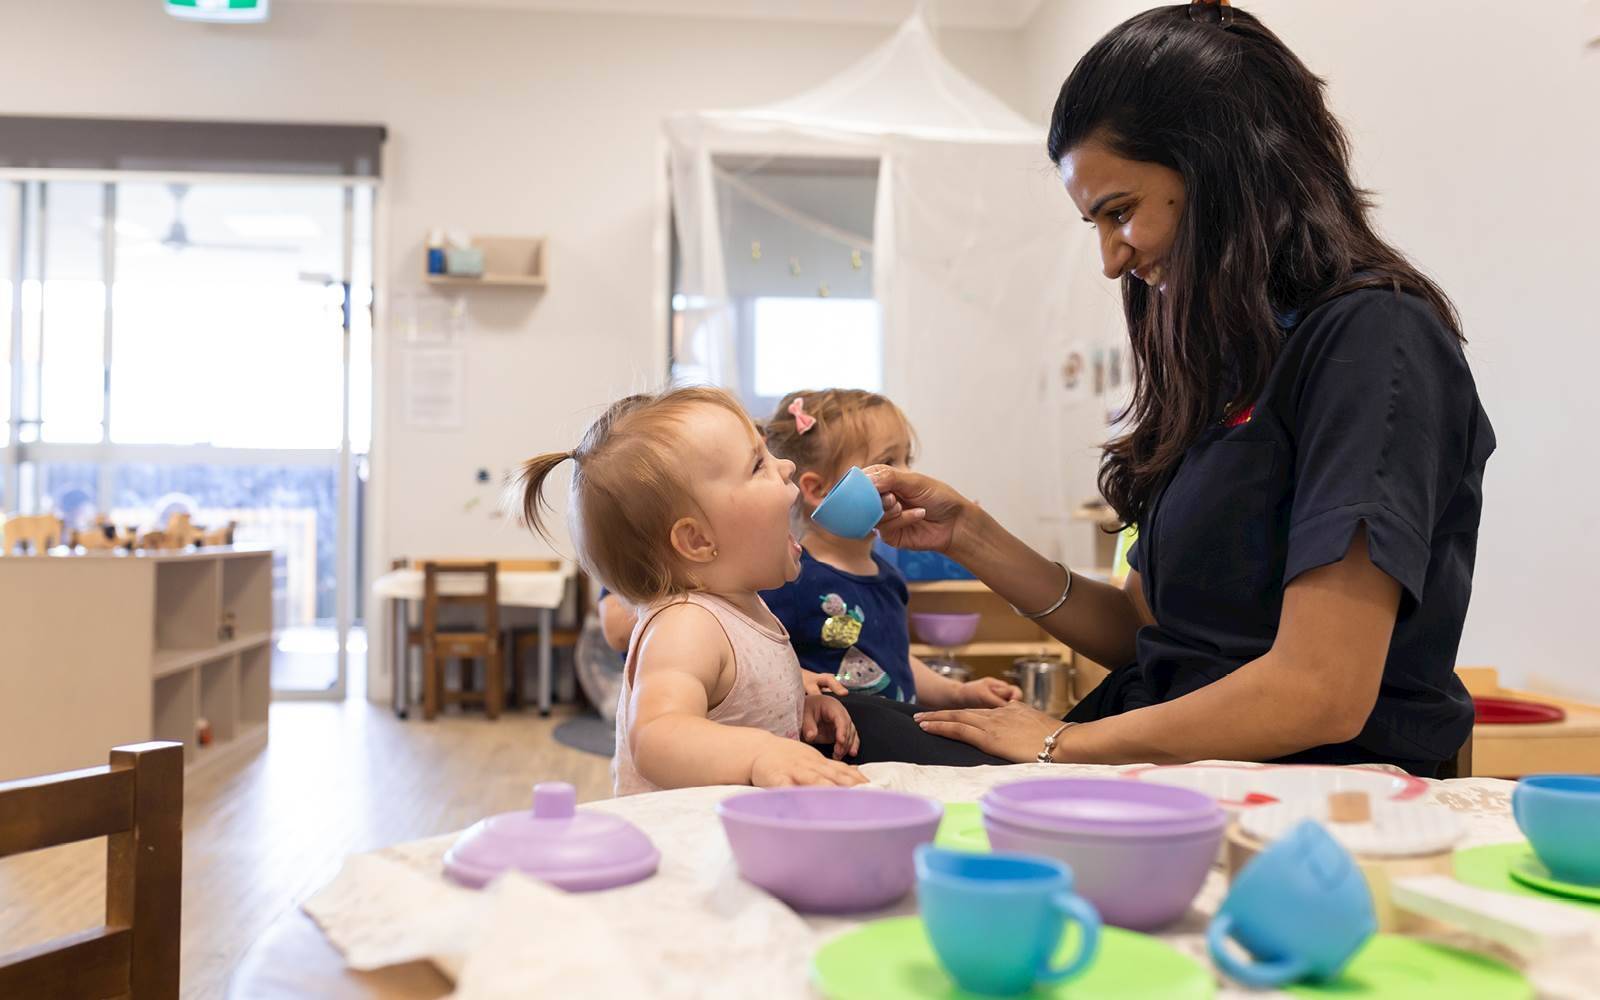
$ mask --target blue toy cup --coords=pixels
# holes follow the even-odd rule
[[[828,531],[841,537],[860,539],[870,535],[884,514],[883,502],[872,480],[858,467],[852,467],[831,490],[811,516],[812,520]]]
[[[1239,873],[1208,929],[1208,946],[1213,961],[1228,976],[1250,987],[1270,987],[1303,980],[1321,981],[1335,978],[1378,928],[1367,882],[1349,854],[1320,824],[1307,819],[1255,857]],[[1224,944],[1231,939],[1251,955],[1249,960],[1241,959]]]
[[[1539,859],[1557,880],[1587,885],[1600,885],[1600,776],[1545,774],[1525,777],[1518,781],[1512,796],[1512,811],[1518,826],[1527,837]]]
[[[926,932],[941,965],[962,989],[970,992],[999,995],[1024,993],[1038,983],[1058,983],[1083,973],[1092,962],[1099,946],[1101,923],[1093,904],[1074,894],[1071,868],[1053,859],[1017,854],[982,854],[950,850],[923,843],[914,851],[919,907]],[[1076,956],[1061,967],[1051,964],[1068,922],[1080,928]]]

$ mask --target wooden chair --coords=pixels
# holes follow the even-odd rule
[[[505,681],[500,641],[498,595],[498,564],[494,562],[460,563],[446,564],[430,561],[424,563],[423,622],[421,632],[423,659],[423,712],[425,720],[432,720],[443,706],[453,703],[483,703],[488,718],[497,719],[505,701]],[[472,690],[466,679],[467,665],[462,662],[462,684],[460,689],[450,692],[444,685],[443,659],[481,659],[484,664],[485,681],[482,692]],[[482,628],[441,626],[438,613],[442,606],[476,606],[482,608]],[[440,594],[440,581],[448,577],[480,577],[483,591],[470,595]]]
[[[550,644],[552,649],[575,648],[589,610],[590,584],[586,575],[580,568],[573,577],[576,592],[574,601],[575,613],[570,627],[563,626],[551,628]],[[539,631],[537,627],[521,627],[512,629],[509,637],[512,704],[519,704],[522,692],[522,666],[526,651],[531,647],[536,649],[539,642]],[[536,567],[540,569],[559,569],[559,561],[550,561],[548,565]]]
[[[130,1000],[163,1000],[179,997],[183,779],[184,750],[179,742],[154,742],[112,748],[108,765],[0,784],[0,857],[107,835],[106,923],[99,927],[0,956],[0,997],[124,997]]]

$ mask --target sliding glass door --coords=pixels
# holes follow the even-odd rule
[[[342,180],[132,173],[10,175],[0,182],[0,260],[6,278],[0,287],[3,444],[0,472],[5,511],[56,511],[73,528],[103,515],[119,526],[153,529],[181,510],[202,526],[235,521],[237,542],[270,544],[276,552],[274,689],[284,697],[343,697],[352,653],[365,658],[359,595],[360,489],[370,437],[373,185]]]

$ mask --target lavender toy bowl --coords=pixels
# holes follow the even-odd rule
[[[1110,779],[1035,779],[995,787],[979,803],[993,850],[1043,855],[1066,862],[1077,875],[1077,891],[1095,905],[1106,923],[1138,931],[1154,930],[1181,918],[1200,889],[1218,853],[1228,814],[1207,796],[1191,790]]]
[[[740,872],[745,878],[802,912],[845,913],[879,909],[903,897],[915,883],[913,851],[918,844],[931,842],[943,815],[943,806],[931,799],[881,790],[826,787],[772,789],[739,794],[719,802],[717,809]]]
[[[980,618],[979,613],[945,613],[919,612],[910,615],[917,637],[926,644],[948,649],[968,643],[976,633]]]

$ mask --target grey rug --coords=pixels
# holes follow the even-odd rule
[[[614,723],[605,720],[596,714],[588,713],[559,724],[553,731],[554,738],[560,743],[578,750],[608,758],[615,754],[615,732]]]

